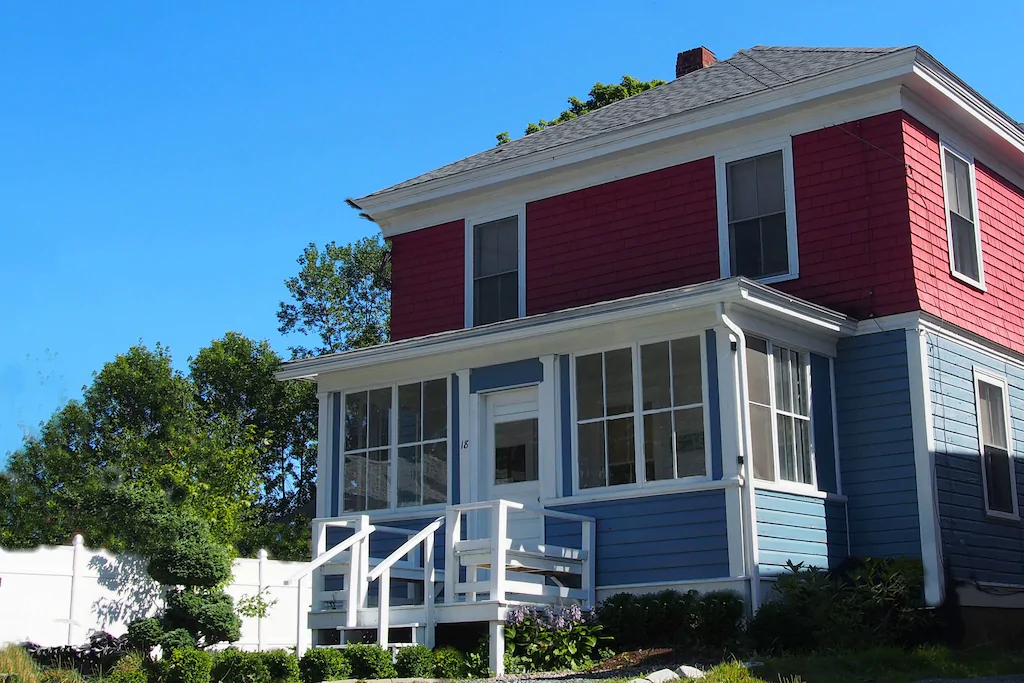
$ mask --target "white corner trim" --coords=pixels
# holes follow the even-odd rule
[[[460,476],[459,503],[469,502],[471,493],[469,481],[475,468],[470,467],[471,463],[470,454],[475,444],[471,416],[470,369],[463,369],[456,372],[458,378],[459,398],[459,443],[455,444],[455,452],[454,457],[458,459]]]
[[[913,432],[914,452],[922,562],[924,570],[925,588],[925,598],[928,606],[939,606],[943,601],[945,591],[942,558],[941,539],[935,479],[935,471],[933,454],[935,449],[930,395],[931,387],[927,346],[927,335],[924,329],[907,329],[906,333]]]
[[[331,471],[329,454],[330,440],[330,392],[317,392],[318,404],[318,430],[317,453],[317,471],[324,474],[322,484],[318,481],[316,488],[316,495],[315,508],[317,518],[329,516]]]

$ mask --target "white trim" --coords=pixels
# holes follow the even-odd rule
[[[844,498],[843,493],[841,470],[841,461],[839,445],[838,418],[838,408],[836,390],[835,358],[829,357],[828,359],[829,367],[831,404],[833,455],[834,459],[836,494]]]
[[[318,391],[316,395],[318,400],[318,431],[317,454],[317,472],[322,474],[324,485],[316,485],[316,495],[315,508],[317,517],[324,517],[330,514],[330,484],[332,476],[330,461],[331,432],[330,427],[331,414],[330,407],[330,392],[322,392]]]
[[[471,455],[475,448],[475,439],[476,435],[472,426],[470,406],[471,399],[470,384],[470,377],[471,371],[467,369],[462,369],[455,372],[459,380],[459,441],[457,455],[460,470],[459,502],[464,503],[470,500],[471,489],[470,484],[471,473],[475,468],[471,467],[472,462]]]
[[[526,316],[526,206],[524,202],[511,208],[489,210],[485,213],[471,215],[464,219],[465,236],[464,241],[465,274],[464,295],[465,307],[464,316],[466,329],[474,327],[474,297],[475,271],[473,262],[475,251],[475,226],[482,224],[515,217],[517,221],[517,268],[518,290],[518,319]]]
[[[848,500],[847,496],[810,488],[804,485],[795,485],[791,482],[772,482],[756,479],[754,484],[755,490],[793,495],[824,500],[829,502],[846,503]]]
[[[538,390],[539,428],[539,462],[540,496],[542,500],[556,497],[558,493],[558,472],[560,461],[560,453],[558,433],[559,422],[557,373],[554,355],[541,356],[543,377]]]
[[[702,492],[735,488],[741,486],[738,477],[729,479],[692,481],[688,480],[673,480],[671,485],[641,488],[611,487],[588,489],[576,494],[542,501],[545,507],[587,504],[595,502],[620,500],[686,493]],[[587,493],[587,491],[596,491],[596,493]]]
[[[740,147],[736,147],[715,154],[716,196],[718,219],[720,273],[722,278],[734,275],[731,271],[731,253],[729,241],[728,190],[727,167],[731,163],[781,151],[783,156],[783,175],[787,233],[788,273],[758,278],[762,284],[771,284],[799,278],[799,257],[796,216],[794,172],[792,144],[792,138],[787,136],[780,139],[761,141],[757,143]]]
[[[943,194],[943,199],[949,254],[949,267],[951,275],[962,282],[982,291],[986,291],[980,220],[975,172],[975,163],[973,155],[959,149],[951,144],[947,139],[940,137],[940,170],[942,178]],[[947,167],[946,156],[948,152],[966,164],[968,168],[970,200],[973,217],[974,239],[980,277],[976,280],[957,270],[955,265],[953,229],[949,198],[951,189],[947,186]]]
[[[981,466],[985,512],[988,516],[1017,521],[1020,520],[1015,469],[1015,459],[1008,386],[1006,378],[995,374],[990,369],[973,366],[975,405],[979,451]],[[985,466],[983,430],[981,416],[981,407],[980,386],[982,382],[999,388],[1002,393],[1005,437],[1007,443],[1008,467],[1010,478],[1010,488],[1013,513],[991,509],[989,505],[989,485],[987,479],[987,470]]]
[[[941,536],[935,478],[934,453],[934,437],[932,432],[931,385],[928,358],[926,332],[918,329],[907,329],[905,333],[908,358],[909,386],[910,392],[920,539],[925,585],[925,597],[927,605],[936,606],[942,603],[944,595],[944,579],[941,554]]]

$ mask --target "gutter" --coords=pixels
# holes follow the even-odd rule
[[[749,419],[749,400],[745,346],[746,341],[744,332],[726,314],[726,303],[718,303],[717,314],[722,324],[730,330],[734,336],[734,365],[737,369],[736,378],[737,413],[736,417],[738,436],[737,442],[740,446],[740,455],[743,465],[741,489],[745,495],[747,507],[745,518],[744,533],[747,540],[747,572],[750,579],[750,599],[752,615],[760,608],[761,596],[759,565],[759,543],[756,518],[756,495],[754,485],[752,443],[752,434]]]

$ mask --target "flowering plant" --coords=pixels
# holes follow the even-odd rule
[[[528,670],[539,671],[550,671],[564,669],[578,670],[594,662],[598,651],[599,634],[602,628],[596,621],[593,610],[584,611],[576,604],[563,607],[545,607],[515,606],[506,613],[505,628],[506,648],[513,661]]]

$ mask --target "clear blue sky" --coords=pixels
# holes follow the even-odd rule
[[[799,2],[395,2],[154,2],[36,3],[0,0],[0,417],[0,461],[64,401],[77,397],[93,371],[137,341],[169,344],[179,368],[201,347],[230,330],[266,339],[284,353],[288,343],[276,332],[275,311],[305,243],[352,240],[373,230],[342,202],[491,146],[500,130],[519,135],[527,121],[558,115],[568,94],[583,96],[595,81],[616,81],[624,74],[672,79],[676,52],[704,44],[722,58],[753,44],[872,46],[920,44],[1013,117],[1024,118],[1019,32],[1024,23],[1024,5],[1017,0],[978,3],[873,1],[853,3]]]

